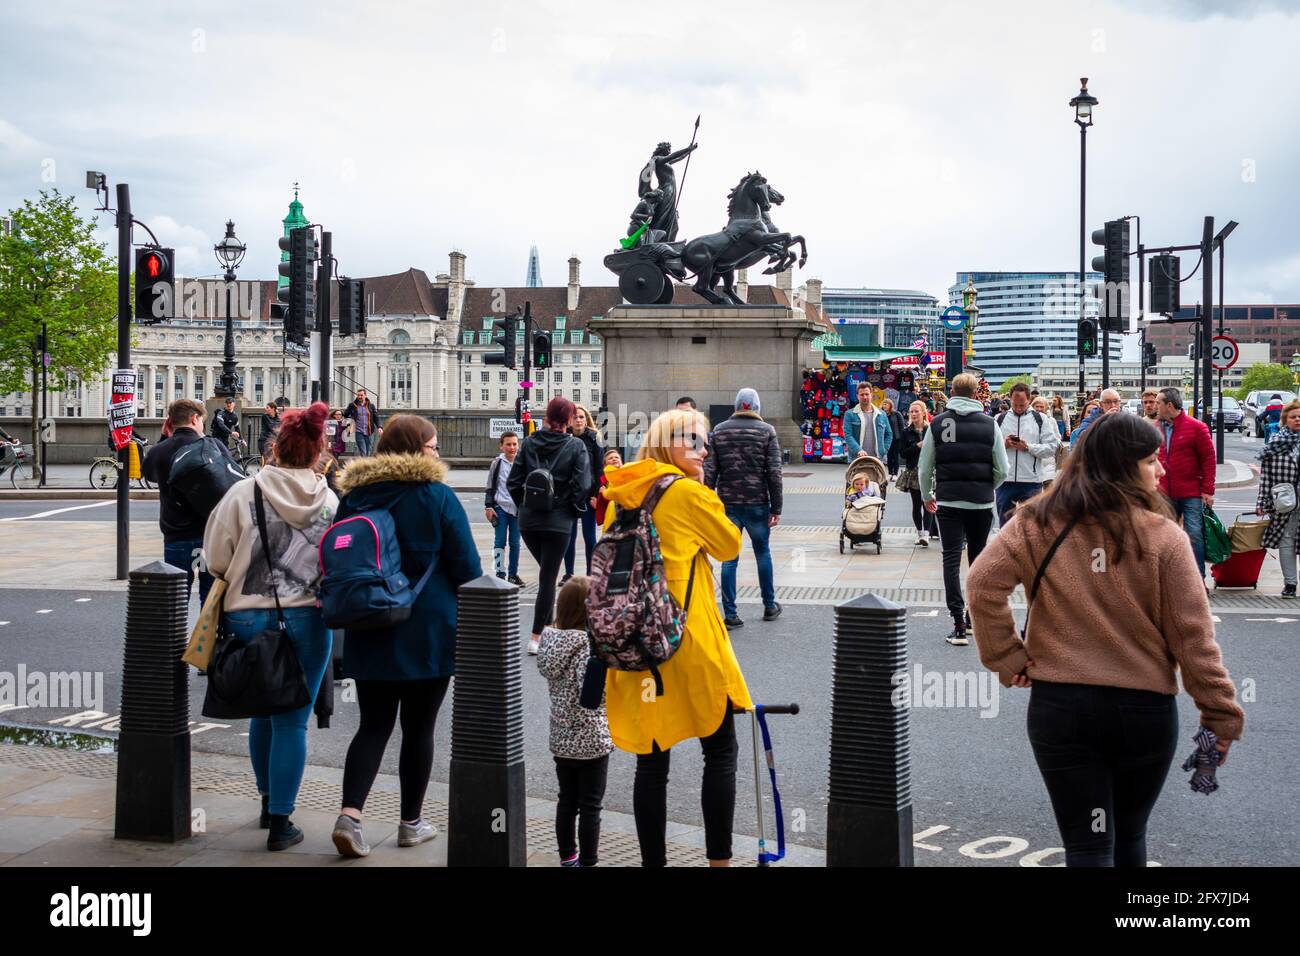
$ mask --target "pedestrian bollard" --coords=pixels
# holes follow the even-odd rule
[[[462,585],[458,590],[456,668],[453,693],[447,866],[523,866],[527,865],[522,699],[519,636],[519,588],[489,574]]]
[[[827,847],[827,866],[913,866],[913,837],[910,780],[909,703],[907,683],[897,685],[894,675],[907,672],[906,608],[872,594],[865,594],[835,607],[835,615]]]
[[[188,642],[186,572],[161,561],[130,571],[122,678],[115,817],[115,838],[175,842],[191,836],[191,761],[189,725],[189,667],[180,659]]]

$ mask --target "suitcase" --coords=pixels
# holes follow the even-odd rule
[[[1215,581],[1215,588],[1253,588],[1257,586],[1266,551],[1261,548],[1256,550],[1235,552],[1226,560],[1211,567],[1211,573]]]

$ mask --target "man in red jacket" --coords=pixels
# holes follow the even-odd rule
[[[1157,413],[1163,436],[1159,459],[1166,472],[1160,480],[1160,488],[1170,500],[1176,516],[1182,517],[1184,529],[1190,540],[1194,556],[1204,579],[1204,551],[1203,522],[1204,510],[1213,506],[1215,486],[1216,458],[1215,448],[1207,425],[1184,413],[1180,389],[1168,387],[1161,390],[1157,403]]]

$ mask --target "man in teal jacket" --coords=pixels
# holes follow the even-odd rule
[[[879,411],[872,402],[873,390],[869,383],[863,382],[857,388],[858,405],[848,410],[843,417],[842,430],[850,461],[865,455],[885,460],[889,448],[895,437],[887,416]]]

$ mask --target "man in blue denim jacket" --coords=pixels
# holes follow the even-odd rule
[[[884,460],[894,437],[887,415],[882,414],[873,404],[873,389],[869,383],[863,382],[857,388],[858,405],[846,412],[843,419],[843,435],[850,461],[865,455]],[[864,417],[873,427],[864,427]]]

